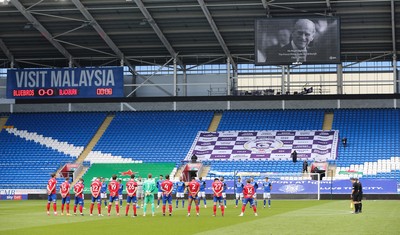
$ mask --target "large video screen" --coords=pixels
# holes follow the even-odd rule
[[[260,18],[255,20],[255,65],[277,65],[300,64],[315,64],[340,63],[340,20],[336,17],[306,17],[302,18]]]

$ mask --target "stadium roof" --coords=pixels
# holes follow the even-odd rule
[[[391,0],[211,0],[0,0],[0,66],[7,67],[13,56],[18,67],[39,67],[44,66],[67,67],[70,61],[77,66],[120,65],[122,59],[129,65],[165,64],[174,54],[178,54],[177,64],[226,63],[226,58],[230,57],[235,63],[254,63],[254,19],[261,17],[314,16],[330,14],[341,17],[341,37],[342,61],[358,61],[378,57],[383,60],[392,60],[393,38],[395,38],[398,51],[400,47],[400,1],[394,0],[394,18],[392,18],[392,9]],[[392,21],[396,22],[396,36],[392,37]]]

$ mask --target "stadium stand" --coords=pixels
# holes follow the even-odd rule
[[[106,113],[37,113],[35,114],[11,114],[6,124],[8,128],[4,129],[0,132],[0,188],[33,188],[42,189],[49,178],[49,174],[56,171],[61,166],[69,162],[73,162],[77,158],[99,127],[106,115]]]
[[[324,110],[289,110],[285,111],[281,110],[252,110],[250,111],[225,111],[219,124],[218,131],[233,130],[319,130],[322,128],[324,117]],[[211,170],[207,177],[213,177],[215,172],[225,173],[239,170],[249,172],[258,172],[291,173],[296,173],[301,172],[301,163],[295,164],[290,161],[259,161],[212,161],[208,163],[211,165]],[[232,178],[228,176],[227,179]]]
[[[319,130],[322,128],[324,117],[324,110],[250,110],[248,111],[224,111],[218,130],[219,131],[232,130]]]
[[[169,112],[121,112],[117,113],[112,123],[92,151],[99,151],[104,152],[124,158],[138,161],[149,162],[173,162],[178,163],[184,159],[198,131],[206,131],[213,117],[213,112],[209,111],[183,112],[184,111],[174,112]]]
[[[104,172],[123,172],[127,170],[125,166],[135,172],[151,172],[155,174],[169,174],[186,156],[198,131],[206,131],[215,113],[211,111],[152,112],[118,112],[102,137],[84,162],[84,166],[91,166],[85,175],[85,179],[106,175],[95,169],[106,164],[95,164],[101,162],[126,164],[108,164],[111,168]],[[69,162],[74,162],[93,136],[107,115],[106,113],[36,113],[34,114],[11,114],[0,135],[0,188],[33,188],[42,189],[49,177],[49,173],[54,172],[62,165]],[[340,178],[341,173],[359,173],[366,178],[400,178],[400,110],[390,109],[353,109],[351,110],[335,110],[332,129],[339,130],[340,136],[348,139],[347,148],[339,143],[338,160],[330,162],[337,165],[336,176]],[[324,117],[324,110],[251,110],[249,111],[224,111],[217,130],[317,130],[322,128]],[[301,173],[301,163],[295,164],[290,161],[264,161],[260,160],[244,161],[219,161],[204,162],[212,167],[207,177],[214,177],[216,173],[233,172],[237,170],[249,172]],[[154,168],[160,162],[160,170]]]
[[[333,129],[338,129],[342,138],[345,136],[348,140],[347,146],[339,145],[337,165],[336,173],[345,172],[358,172],[363,173],[363,178],[394,178],[399,177],[400,165],[400,134],[400,110],[394,109],[353,109],[349,110],[336,110],[334,116]]]

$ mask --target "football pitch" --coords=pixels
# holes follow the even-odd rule
[[[244,217],[239,217],[240,208],[235,208],[234,201],[229,201],[225,212],[225,216],[221,218],[221,213],[218,208],[216,217],[212,217],[212,204],[209,200],[207,209],[201,204],[200,214],[198,218],[192,206],[192,217],[187,217],[187,208],[174,208],[173,216],[162,216],[161,207],[156,210],[156,216],[152,217],[148,206],[147,217],[142,217],[142,210],[138,209],[138,217],[134,218],[124,216],[125,206],[124,202],[121,217],[116,217],[114,205],[111,216],[98,217],[96,206],[93,217],[89,216],[89,201],[85,201],[84,216],[62,216],[46,215],[45,209],[46,201],[29,200],[27,201],[0,201],[0,234],[22,234],[27,235],[42,234],[80,234],[143,234],[147,235],[158,234],[168,235],[191,234],[242,234],[249,234],[253,235],[260,234],[384,234],[400,234],[400,201],[363,201],[363,214],[351,214],[350,207],[350,201],[344,200],[339,201],[333,200],[274,200],[270,209],[259,206],[263,202],[259,200],[258,217],[254,216],[253,211],[247,206]],[[59,214],[61,204],[57,203]],[[103,205],[102,213],[107,214]],[[132,209],[128,212],[132,215]]]

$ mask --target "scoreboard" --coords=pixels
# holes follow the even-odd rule
[[[82,98],[123,97],[123,67],[103,67],[101,68],[75,68],[53,69],[9,69],[7,72],[7,98],[14,99],[26,99],[49,98]]]

